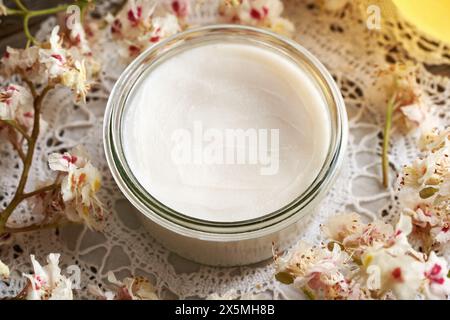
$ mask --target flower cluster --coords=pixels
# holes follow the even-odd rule
[[[367,248],[373,246],[387,242],[393,234],[393,228],[391,225],[379,220],[376,220],[367,224],[363,224],[359,215],[355,213],[346,214],[330,218],[328,223],[322,227],[325,234],[330,239],[332,239],[345,247],[347,252],[351,254],[352,258],[361,261],[361,257]]]
[[[278,272],[276,278],[284,283],[292,283],[303,291],[311,298],[328,299],[411,299],[415,298],[432,299],[446,299],[450,294],[450,280],[447,276],[448,270],[447,262],[432,252],[428,255],[416,251],[407,240],[412,228],[411,217],[402,215],[395,228],[389,227],[384,223],[379,221],[367,224],[363,223],[357,214],[346,214],[332,219],[324,228],[329,237],[328,245],[314,246],[301,243],[287,256],[275,256],[276,263]]]
[[[112,38],[116,40],[123,48],[120,52],[123,57],[133,58],[146,48],[162,39],[179,32],[181,28],[176,14],[167,10],[162,6],[152,1],[138,0],[129,0],[116,16],[109,15],[106,17]],[[178,16],[184,15],[186,10],[182,9],[182,1],[173,1],[179,5],[173,5],[177,10]]]
[[[112,285],[114,291],[104,291],[97,286],[90,285],[88,288],[91,294],[92,294],[97,298],[103,300],[157,300],[159,299],[152,284],[149,281],[149,280],[143,277],[127,277],[121,281],[118,280],[112,272],[108,272],[108,280]]]
[[[52,195],[53,202],[47,200],[47,204],[51,205],[53,209],[57,208],[62,211],[66,218],[70,221],[86,224],[89,228],[97,230],[101,228],[105,219],[103,207],[96,195],[100,188],[101,184],[101,176],[99,172],[88,159],[88,155],[80,146],[69,152],[62,153],[64,154],[56,153],[50,154],[48,158],[50,169],[58,172],[57,183],[61,184],[60,191],[56,195],[57,198],[62,200],[61,206],[55,206],[55,195]]]
[[[314,298],[335,299],[447,299],[450,294],[450,281],[447,261],[432,250],[438,246],[449,242],[450,193],[450,129],[440,130],[435,129],[421,137],[418,145],[425,154],[410,165],[405,167],[398,179],[398,199],[403,211],[395,228],[388,224],[378,220],[364,224],[356,212],[332,217],[322,228],[328,239],[328,245],[312,246],[301,243],[290,255],[283,257],[276,256],[278,270],[277,279],[285,283],[293,283]],[[414,241],[417,236],[420,242]]]
[[[164,3],[140,0],[129,0],[116,16],[108,15],[106,19],[111,37],[118,43],[121,48],[119,52],[124,58],[133,58],[146,48],[156,43],[189,27],[187,20],[192,10],[190,0],[175,0]],[[226,23],[237,23],[267,28],[282,34],[291,35],[294,30],[293,24],[288,20],[281,17],[283,6],[281,0],[221,0],[219,7],[220,21]],[[204,5],[199,1],[198,6]]]
[[[450,129],[440,131],[435,129],[422,136],[419,142],[419,146],[425,154],[410,165],[404,167],[399,179],[398,197],[401,204],[404,209],[404,214],[411,216],[415,229],[413,235],[419,236],[423,242],[424,247],[429,248],[436,245],[448,243],[450,240],[450,197]]]
[[[308,296],[321,299],[323,298],[336,299],[350,298],[361,294],[351,279],[351,270],[353,265],[349,255],[344,251],[342,251],[339,245],[333,245],[331,251],[325,245],[317,246],[313,246],[301,241],[292,251],[289,255],[282,257],[276,256],[276,263],[278,272],[276,278],[280,281],[286,284],[294,283],[294,286],[300,289]]]
[[[63,160],[59,160],[57,155],[50,155],[50,167],[59,172],[55,183],[48,183],[30,192],[25,192],[39,136],[46,123],[41,116],[48,92],[58,87],[70,88],[77,100],[85,101],[92,79],[100,69],[93,56],[88,38],[93,32],[87,32],[78,17],[66,16],[65,29],[60,34],[60,26],[55,26],[46,42],[39,43],[25,30],[26,35],[32,45],[22,49],[7,48],[5,54],[0,60],[0,74],[8,85],[0,89],[0,129],[6,129],[8,139],[22,161],[22,173],[16,190],[9,203],[0,213],[0,236],[16,232],[36,230],[41,227],[58,227],[61,219],[85,223],[91,228],[98,229],[99,224],[103,221],[103,210],[95,194],[100,186],[99,171],[83,156],[79,155],[79,160],[63,167]],[[40,214],[39,222],[34,225],[19,226],[15,223],[10,223],[9,218],[22,201],[29,201],[34,208],[32,213]],[[22,5],[16,9],[6,9],[7,14],[39,15],[47,12],[58,12],[65,9],[66,5],[51,9],[32,11]],[[79,4],[84,7],[90,4],[90,0]],[[71,155],[61,155],[62,159]],[[19,81],[17,85],[14,81]]]
[[[238,23],[266,28],[278,33],[290,36],[294,31],[294,25],[288,20],[281,17],[283,10],[283,3],[279,0],[222,0],[219,8],[219,12],[224,22],[233,23]]]
[[[392,182],[389,178],[389,163],[388,156],[391,131],[400,131],[406,134],[412,131],[427,131],[434,127],[436,122],[430,111],[431,102],[430,104],[427,97],[421,90],[417,83],[417,78],[418,66],[411,64],[398,64],[391,65],[386,69],[378,70],[375,75],[374,85],[367,89],[372,92],[369,96],[369,101],[374,105],[380,107],[385,115],[385,120],[383,134],[382,154],[381,152],[382,162],[383,184],[386,188]]]
[[[427,256],[415,250],[408,241],[408,236],[412,230],[412,225],[410,217],[405,216],[401,216],[392,239],[387,244],[380,246],[369,247],[362,257],[362,277],[365,281],[368,289],[377,293],[378,296],[392,293],[395,298],[402,299],[413,299],[417,297],[428,299],[447,299],[450,294],[450,280],[447,276],[449,271],[446,260],[437,256],[433,251]]]
[[[59,30],[59,26],[55,26],[48,41],[38,46],[34,46],[24,49],[16,49],[8,47],[4,55],[0,61],[2,74],[8,77],[17,74],[26,79],[35,83],[53,86],[60,84],[71,89],[78,99],[84,100],[89,87],[85,64],[85,60],[76,60],[70,50],[63,48],[63,42],[58,34]]]
[[[71,265],[66,268],[66,273],[71,275],[69,276],[63,275],[59,263],[60,254],[52,253],[47,256],[47,265],[42,265],[36,260],[34,255],[30,256],[32,264],[33,270],[32,274],[22,274],[26,280],[26,284],[15,298],[29,300],[73,300],[73,289],[80,289],[81,275],[81,269],[76,265]],[[121,281],[117,280],[113,273],[109,272],[107,276],[110,283],[114,291],[104,291],[97,286],[89,284],[87,286],[90,293],[99,299],[106,300],[159,300],[156,290],[147,278],[141,277],[127,277]],[[10,272],[8,267],[0,261],[0,281],[9,277]]]
[[[64,15],[64,23],[62,23],[62,36],[61,38],[62,46],[66,52],[70,55],[73,60],[83,62],[85,69],[87,79],[96,79],[99,75],[101,67],[101,64],[95,54],[98,48],[96,46],[101,35],[100,28],[100,24],[96,20],[85,14],[83,18],[72,15]],[[89,6],[88,0],[85,5]]]
[[[419,127],[425,130],[431,130],[432,120],[429,116],[429,108],[430,104],[418,85],[416,81],[417,66],[410,64],[397,64],[391,65],[385,69],[379,70],[375,76],[376,82],[373,87],[373,90],[382,91],[384,95],[373,95],[374,97],[387,98],[385,101],[376,101],[377,105],[386,106],[386,103],[392,107],[392,121],[400,131],[406,132]]]
[[[59,260],[60,254],[48,254],[47,261],[47,265],[43,266],[37,261],[33,255],[31,255],[31,259],[34,272],[33,274],[24,274],[28,281],[27,284],[18,297],[19,298],[30,300],[73,300],[73,284],[71,279],[61,274],[61,269],[59,266]],[[71,266],[72,272],[79,275],[80,271],[77,266]]]

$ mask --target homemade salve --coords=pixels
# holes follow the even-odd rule
[[[323,94],[307,73],[287,58],[275,52],[249,44],[213,43],[190,48],[161,62],[157,67],[142,74],[126,103],[122,128],[122,136],[125,158],[132,172],[145,190],[163,204],[183,214],[204,220],[232,222],[253,219],[270,213],[288,204],[305,191],[316,177],[325,161],[330,141],[330,120]],[[210,150],[213,158],[207,161],[205,154]],[[177,160],[177,153],[186,159]]]
[[[179,34],[147,50],[131,64],[118,81],[111,95],[105,117],[105,150],[113,175],[127,198],[143,213],[143,220],[158,240],[180,255],[204,263],[218,265],[235,265],[255,262],[270,257],[272,241],[283,249],[294,241],[300,218],[311,211],[314,203],[323,196],[330,184],[340,162],[345,147],[346,131],[346,114],[341,96],[329,74],[319,62],[299,45],[269,32],[247,27],[222,25],[196,29]]]

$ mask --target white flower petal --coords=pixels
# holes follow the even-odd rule
[[[7,265],[5,265],[0,259],[0,280],[1,278],[5,278],[9,277],[9,269]]]

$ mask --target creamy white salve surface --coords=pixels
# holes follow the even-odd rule
[[[154,197],[167,206],[185,215],[205,220],[229,222],[257,218],[279,209],[288,204],[304,192],[317,176],[325,160],[330,142],[330,120],[324,98],[308,74],[288,59],[272,51],[249,44],[217,43],[192,48],[170,57],[155,68],[145,74],[128,99],[122,126],[123,148],[128,165],[140,184]],[[208,129],[222,130],[233,129],[279,129],[279,149],[275,150],[280,155],[277,174],[261,175],[261,164],[227,164],[181,163],[173,160],[174,141],[173,136],[176,131],[182,129],[192,132],[200,122],[204,131]]]

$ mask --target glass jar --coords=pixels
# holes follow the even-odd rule
[[[170,250],[184,257],[204,264],[226,266],[250,264],[272,257],[272,243],[282,250],[293,244],[304,216],[312,212],[315,204],[323,198],[330,186],[342,161],[347,141],[347,117],[344,102],[337,86],[326,68],[310,53],[296,42],[268,31],[251,27],[232,25],[214,25],[192,29],[175,35],[149,48],[133,61],[121,75],[110,95],[104,120],[104,144],[106,157],[113,176],[124,195],[141,213],[142,221],[154,237]],[[173,210],[157,200],[142,187],[128,166],[123,149],[122,121],[129,97],[133,94],[133,88],[142,75],[168,58],[187,49],[200,45],[210,43],[244,43],[271,50],[287,58],[309,75],[321,93],[329,112],[331,138],[326,158],[318,175],[305,191],[289,204],[271,213],[255,219],[233,222],[218,222],[197,219]]]

